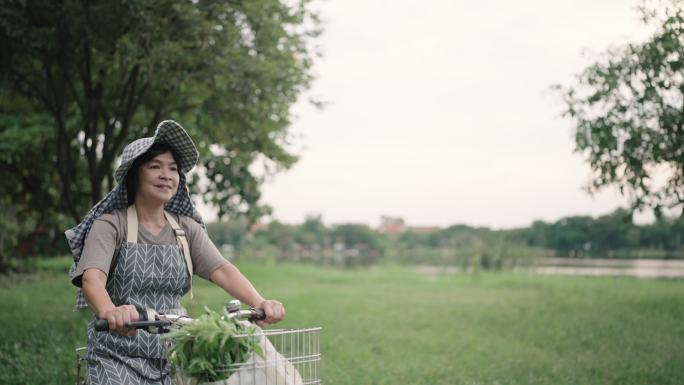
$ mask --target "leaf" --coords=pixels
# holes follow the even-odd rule
[[[234,370],[234,365],[244,362],[252,351],[263,354],[253,335],[257,329],[253,327],[244,328],[236,320],[226,320],[217,313],[205,307],[205,313],[190,324],[177,331],[173,332],[173,340],[175,344],[168,352],[169,362],[175,371],[179,370],[188,375],[206,381],[213,381],[227,378]],[[247,337],[235,338],[239,334],[247,334]]]

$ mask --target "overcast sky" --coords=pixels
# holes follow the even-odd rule
[[[553,221],[567,215],[602,215],[627,202],[613,190],[592,197],[582,190],[591,172],[581,156],[573,153],[572,122],[559,116],[563,106],[559,98],[548,90],[553,83],[570,83],[574,75],[591,62],[584,51],[600,52],[611,45],[643,40],[648,34],[635,12],[638,2],[626,0],[600,0],[370,1],[330,0],[316,4],[325,20],[325,33],[318,41],[324,54],[315,67],[317,79],[307,96],[316,96],[330,103],[320,111],[303,101],[294,107],[294,150],[302,157],[298,163],[263,186],[263,202],[274,206],[274,218],[289,223],[301,223],[307,214],[320,213],[325,223],[362,222],[376,227],[381,215],[401,216],[411,225],[448,225],[458,223],[503,228],[529,225],[535,219]]]

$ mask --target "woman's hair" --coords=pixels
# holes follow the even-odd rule
[[[174,149],[166,144],[157,142],[153,144],[146,152],[137,157],[127,172],[124,181],[126,187],[128,204],[129,205],[134,203],[138,187],[139,180],[138,173],[140,167],[157,156],[166,152],[170,152],[175,162],[178,164],[178,157]]]

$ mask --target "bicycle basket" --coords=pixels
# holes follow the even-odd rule
[[[314,328],[261,330],[249,336],[237,336],[237,338],[257,338],[262,349],[263,356],[253,353],[245,362],[238,364],[231,364],[219,369],[219,373],[224,371],[226,380],[202,384],[211,385],[309,385],[320,384],[320,363],[321,359],[320,348],[320,327]],[[177,373],[176,378],[177,385],[199,385],[196,380]]]

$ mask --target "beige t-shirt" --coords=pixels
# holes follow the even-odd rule
[[[83,250],[72,281],[74,285],[81,287],[82,275],[88,268],[95,268],[109,274],[113,258],[118,252],[121,245],[127,238],[127,209],[119,209],[99,217],[95,220],[88,235],[85,240]],[[213,243],[209,238],[206,231],[191,217],[171,214],[185,232],[189,247],[194,270],[194,274],[206,279],[218,268],[227,262]],[[168,221],[160,232],[156,236],[146,230],[141,223],[138,227],[138,237],[137,242],[143,244],[160,244],[177,245],[177,240],[171,226]]]

